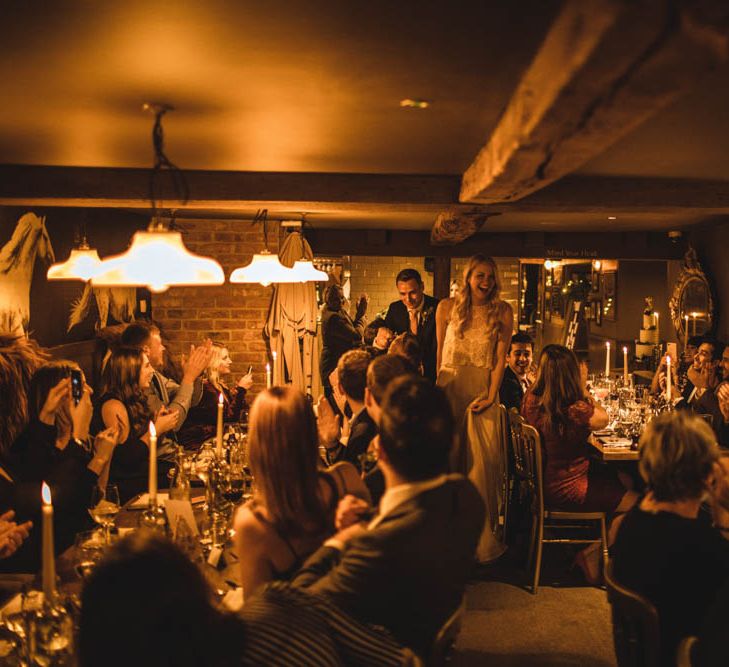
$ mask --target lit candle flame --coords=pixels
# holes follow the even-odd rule
[[[223,405],[224,403],[224,397],[222,391],[219,395],[218,401],[219,405]]]
[[[150,436],[155,437],[157,436],[156,430],[153,422],[151,420],[149,423],[149,432]]]
[[[45,505],[52,505],[52,499],[50,487],[44,481],[42,484],[42,500]]]
[[[627,347],[624,346],[623,349],[623,353],[626,354],[627,354]]]

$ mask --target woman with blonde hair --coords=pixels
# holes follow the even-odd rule
[[[513,313],[509,304],[499,298],[500,286],[497,267],[493,259],[479,254],[470,258],[464,270],[461,286],[455,299],[447,299],[440,302],[436,314],[438,384],[446,393],[459,427],[460,438],[452,458],[452,467],[459,472],[466,472],[481,493],[487,508],[487,520],[477,551],[479,561],[493,560],[503,553],[505,547],[496,537],[500,499],[501,473],[504,464],[500,451],[500,430],[498,416],[498,397],[513,327]]]
[[[211,349],[212,354],[209,365],[203,375],[202,394],[199,403],[189,409],[184,424],[177,434],[177,441],[183,445],[199,444],[215,435],[219,397],[222,393],[224,406],[223,417],[224,423],[238,423],[246,420],[248,406],[246,400],[246,394],[253,384],[252,370],[241,376],[234,387],[229,386],[224,378],[230,374],[232,362],[228,349],[223,343],[213,342]]]
[[[235,519],[236,545],[241,565],[241,579],[246,597],[269,580],[287,580],[295,573],[303,562],[334,530],[334,515],[339,499],[350,493],[369,502],[369,494],[355,467],[343,461],[326,470],[320,470],[317,424],[311,405],[301,392],[289,386],[276,386],[262,392],[255,400],[250,413],[248,438],[250,466],[256,489],[253,499],[239,509]]]
[[[682,637],[697,634],[723,583],[729,581],[729,527],[719,504],[727,502],[726,468],[719,464],[719,450],[712,430],[700,417],[681,411],[661,415],[650,422],[641,439],[639,468],[647,486],[646,496],[624,517],[611,552],[614,576],[617,582],[649,599],[658,611],[661,640],[661,665],[675,665],[675,650]],[[714,527],[708,514],[700,509],[706,496],[713,498]],[[721,621],[725,631],[725,618]]]

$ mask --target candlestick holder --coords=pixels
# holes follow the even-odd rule
[[[75,664],[73,639],[74,635],[74,619],[59,597],[52,600],[45,600],[42,606],[30,616],[28,626],[28,653],[32,665],[52,665],[60,667],[70,667]]]
[[[164,508],[159,505],[156,500],[150,500],[148,507],[141,513],[139,524],[140,529],[144,529],[159,533],[166,536],[169,531],[167,516]]]
[[[208,469],[207,490],[207,497],[208,511],[210,515],[225,513],[228,503],[223,494],[226,480],[228,465],[224,459],[216,456],[211,461]]]

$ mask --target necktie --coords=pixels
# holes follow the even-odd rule
[[[409,325],[410,331],[413,335],[417,335],[418,328],[417,315],[416,311],[412,310],[408,310],[409,318]]]

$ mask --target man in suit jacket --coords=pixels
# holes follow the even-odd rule
[[[385,318],[385,325],[396,334],[407,332],[414,334],[418,338],[423,356],[424,375],[434,383],[437,373],[436,363],[437,347],[435,319],[435,314],[438,300],[431,296],[424,294],[424,285],[419,272],[411,267],[399,272],[396,278],[396,286],[400,296],[400,300],[390,303]]]
[[[483,501],[472,483],[461,475],[446,475],[454,428],[450,406],[441,390],[422,377],[404,376],[392,381],[383,399],[378,442],[379,464],[385,477],[386,490],[379,507],[379,514],[367,525],[355,523],[343,529],[310,557],[292,583],[328,598],[344,611],[365,622],[384,626],[402,644],[425,657],[439,629],[460,603],[485,517]],[[346,497],[338,510],[339,525],[347,525],[358,512],[357,501]]]
[[[361,473],[362,466],[360,457],[367,452],[370,443],[377,433],[376,425],[365,407],[365,392],[367,369],[372,357],[366,350],[350,350],[341,357],[337,365],[337,386],[333,387],[335,400],[343,415],[346,403],[352,414],[346,434],[343,438],[336,422],[323,430],[320,423],[320,433],[326,432],[328,435],[323,443],[327,452],[327,463],[331,465],[340,461],[348,461],[357,467]],[[327,419],[331,416],[321,414],[322,409],[327,407],[320,404],[320,420]]]
[[[527,334],[519,332],[512,336],[507,358],[507,364],[500,389],[500,400],[507,410],[514,408],[520,410],[523,397],[530,383],[527,376],[533,358],[533,343],[531,337]]]

